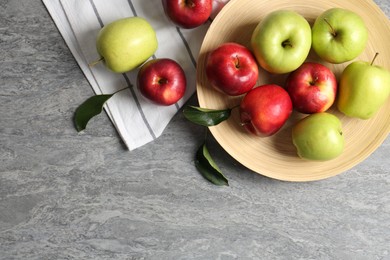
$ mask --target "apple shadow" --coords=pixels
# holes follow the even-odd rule
[[[294,110],[285,124],[272,138],[272,144],[273,146],[277,151],[285,156],[290,157],[296,157],[297,155],[296,149],[294,145],[293,146],[292,133],[292,128],[298,121],[307,116],[307,115],[298,112]]]
[[[258,23],[247,23],[243,24],[233,28],[229,28],[230,31],[228,35],[232,38],[230,40],[245,46],[251,50],[252,50],[252,48],[250,44],[251,40],[252,34]]]

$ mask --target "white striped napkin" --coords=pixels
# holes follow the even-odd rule
[[[42,0],[61,34],[93,89],[96,94],[110,94],[127,86],[134,86],[126,90],[115,94],[106,104],[104,108],[128,149],[132,150],[158,138],[172,118],[195,91],[196,83],[196,61],[203,38],[210,24],[210,21],[201,26],[194,29],[181,29],[172,24],[165,15],[160,0]],[[182,67],[186,73],[187,81],[187,90],[184,97],[177,103],[168,107],[155,105],[143,98],[136,87],[136,78],[138,70],[122,74],[116,74],[110,71],[101,63],[92,67],[87,64],[96,60],[100,57],[96,50],[96,37],[98,32],[104,25],[121,18],[131,16],[139,16],[148,20],[156,31],[159,45],[158,49],[152,58],[170,58],[176,60]],[[228,0],[214,1],[212,18],[217,13]]]

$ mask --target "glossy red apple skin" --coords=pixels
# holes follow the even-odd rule
[[[252,89],[242,98],[240,105],[240,120],[243,127],[251,133],[258,136],[271,136],[281,129],[291,115],[293,108],[291,98],[285,89],[278,85],[272,84],[265,84]]]
[[[174,60],[166,58],[162,58],[160,59],[154,59],[147,62],[141,67],[137,75],[137,86],[143,96],[156,104],[168,106],[173,104],[180,100],[185,95],[187,81],[185,73],[181,66]]]
[[[197,27],[205,23],[209,18],[211,14],[212,10],[212,0],[162,0],[163,9],[168,18],[175,24],[181,28],[190,29]]]
[[[337,81],[333,72],[327,67],[321,64],[313,62],[306,62],[300,66],[297,70],[291,72],[287,78],[285,87],[292,99],[294,109],[299,112],[309,114],[324,112],[331,107],[335,100],[337,92]]]
[[[205,69],[207,78],[211,85],[221,92],[231,96],[237,96],[246,93],[255,86],[259,75],[259,69],[255,58],[250,50],[244,46],[237,43],[229,42],[222,44],[208,54]]]

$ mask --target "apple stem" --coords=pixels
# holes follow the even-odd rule
[[[290,41],[288,40],[286,40],[282,42],[282,46],[283,48],[288,46],[291,47],[292,47],[292,45]]]
[[[372,60],[370,65],[373,65],[374,63],[374,62],[379,54],[378,52],[377,52]]]
[[[324,18],[324,20],[329,26],[331,30],[331,34],[335,37],[337,36],[337,34],[333,27],[327,19],[328,18]]]
[[[104,60],[104,59],[102,56],[101,58],[92,62],[88,64],[89,67],[93,67],[94,66],[100,62]]]
[[[240,68],[240,61],[238,57],[238,55],[236,55],[236,61],[235,66],[236,68]]]
[[[161,85],[168,83],[168,80],[166,78],[162,78],[158,80],[158,83]]]
[[[185,5],[191,8],[194,8],[195,7],[195,3],[191,0],[185,0]]]
[[[316,77],[310,81],[309,84],[312,86],[314,86],[317,81],[318,81],[318,77]]]

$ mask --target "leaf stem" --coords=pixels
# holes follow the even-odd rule
[[[209,130],[206,126],[205,128],[205,132],[204,139],[205,143],[208,137],[208,132]]]
[[[129,85],[131,86],[128,86],[124,88],[118,90],[112,93],[112,95],[113,95],[124,90],[129,89],[134,85]]]
[[[238,104],[229,109],[232,110],[236,108],[240,107],[240,104]]]

